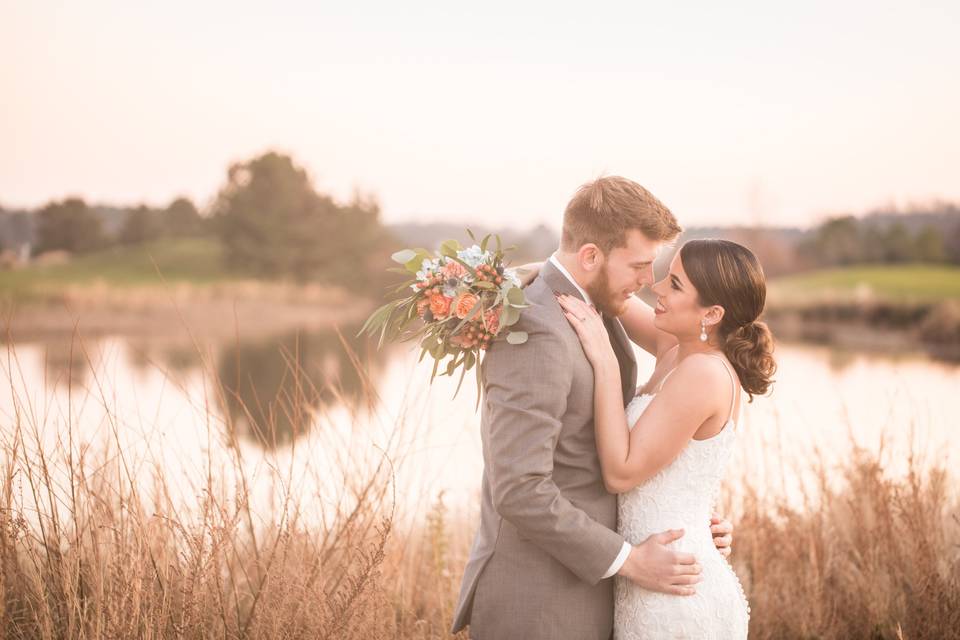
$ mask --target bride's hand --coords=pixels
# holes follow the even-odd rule
[[[577,333],[589,361],[594,366],[609,359],[616,362],[616,356],[611,345],[606,328],[599,313],[591,306],[579,299],[565,294],[561,294],[556,297],[565,315]]]

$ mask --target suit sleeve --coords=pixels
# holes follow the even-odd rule
[[[620,535],[593,519],[563,496],[553,479],[553,460],[573,379],[567,348],[561,338],[527,320],[520,328],[528,332],[528,341],[520,346],[498,342],[488,352],[484,360],[485,406],[488,416],[484,422],[488,453],[485,463],[495,509],[524,535],[586,582],[594,584],[601,580],[621,551],[624,541]]]

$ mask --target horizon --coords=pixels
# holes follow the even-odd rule
[[[13,151],[0,158],[0,206],[31,210],[74,194],[91,203],[163,206],[182,194],[204,209],[223,184],[228,165],[272,149],[289,155],[309,173],[316,189],[344,201],[356,188],[377,196],[385,224],[438,220],[466,224],[559,226],[559,215],[576,187],[599,174],[620,174],[646,185],[688,226],[753,226],[810,228],[830,217],[919,202],[960,201],[960,184],[950,167],[960,166],[960,86],[950,81],[960,66],[960,47],[953,36],[960,19],[958,4],[774,7],[757,2],[731,7],[638,7],[631,5],[586,13],[574,6],[483,7],[467,14],[437,1],[401,7],[366,3],[321,7],[289,1],[269,7],[175,1],[156,8],[101,0],[75,7],[46,2],[0,5],[0,55],[19,64],[0,67],[0,82],[16,99],[4,104],[0,136]]]
[[[737,221],[730,223],[715,222],[684,224],[684,232],[706,229],[739,229],[795,231],[805,232],[815,229],[828,220],[844,217],[853,217],[860,220],[876,215],[894,215],[907,216],[928,214],[921,209],[941,206],[960,208],[960,200],[930,199],[925,201],[912,201],[901,204],[889,203],[857,212],[835,212],[819,216],[807,224],[772,224]],[[386,226],[420,225],[425,226],[458,226],[517,231],[530,231],[542,225],[559,234],[561,230],[561,212],[555,220],[541,221],[530,221],[520,225],[507,221],[493,224],[474,220],[462,220],[449,215],[426,218],[421,217],[384,220],[381,211],[381,223]],[[34,207],[13,206],[0,200],[0,213],[34,213],[48,204],[73,198],[82,199],[88,208],[127,211],[143,205],[153,210],[163,210],[175,200],[182,197],[187,198],[196,206],[200,215],[206,217],[213,200],[206,203],[197,203],[184,194],[175,195],[165,202],[159,203],[136,202],[127,204],[102,201],[91,201],[79,194],[67,194],[62,197],[49,200]]]

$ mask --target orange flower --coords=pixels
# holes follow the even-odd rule
[[[484,319],[488,333],[496,335],[499,330],[499,324],[502,308],[498,306],[497,308],[488,310],[484,315]]]
[[[435,294],[430,299],[429,307],[435,319],[444,319],[449,313],[452,299],[441,294]]]
[[[448,278],[459,278],[466,274],[467,270],[459,263],[452,260],[446,264],[442,270],[443,275]]]
[[[477,296],[468,292],[461,295],[457,300],[455,307],[455,315],[461,319],[465,318],[471,311],[478,301]]]

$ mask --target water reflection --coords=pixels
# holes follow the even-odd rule
[[[45,344],[44,357],[44,364],[45,380],[47,384],[53,386],[70,384],[83,385],[86,381],[89,370],[89,364],[86,354],[97,351],[97,340],[84,340],[82,344],[77,340],[64,339],[50,341]]]
[[[375,376],[382,367],[382,355],[368,338],[355,338],[361,324],[351,324],[325,331],[293,332],[259,341],[242,342],[231,348],[223,348],[218,356],[217,373],[223,389],[231,427],[235,434],[251,438],[270,448],[289,442],[309,429],[315,413],[321,406],[335,404],[353,407],[370,396],[366,391],[370,376]]]
[[[165,348],[162,353],[162,360],[172,372],[185,373],[200,365],[200,359],[199,355],[194,347],[176,344]]]
[[[86,354],[76,346],[70,368],[70,341],[17,345],[16,358],[2,368],[11,391],[0,395],[0,437],[12,439],[9,431],[22,413],[39,424],[37,447],[56,447],[67,441],[65,420],[74,425],[72,441],[97,452],[115,446],[142,474],[161,468],[172,485],[183,478],[182,495],[195,496],[193,481],[237,455],[254,476],[283,468],[302,486],[301,493],[328,497],[351,475],[359,476],[389,456],[398,493],[412,509],[427,508],[443,490],[452,507],[477,505],[483,459],[473,385],[468,382],[454,400],[455,379],[440,378],[429,386],[430,362],[417,363],[417,352],[404,344],[380,353],[371,342],[354,340],[357,326],[345,326],[340,330],[291,332],[269,339],[219,343],[210,353],[188,346],[154,345],[148,358],[132,354],[141,347],[119,336],[83,343],[95,367],[89,371]],[[745,407],[743,430],[730,476],[733,487],[741,477],[765,492],[790,494],[822,464],[830,470],[850,456],[853,444],[882,451],[889,472],[901,473],[911,452],[927,452],[929,465],[941,464],[960,455],[953,435],[960,406],[960,367],[931,360],[921,352],[893,357],[848,349],[782,343],[778,348],[779,369],[773,394]],[[652,357],[638,353],[642,381],[653,369]],[[171,377],[173,354],[187,370]],[[253,484],[269,500],[269,478]],[[58,385],[44,385],[45,376],[62,379]],[[72,395],[66,388],[67,371],[74,379]],[[361,404],[374,395],[378,402],[373,409]],[[133,363],[153,362],[140,372]],[[253,425],[274,425],[270,431],[257,430]],[[228,471],[217,471],[227,481]]]

